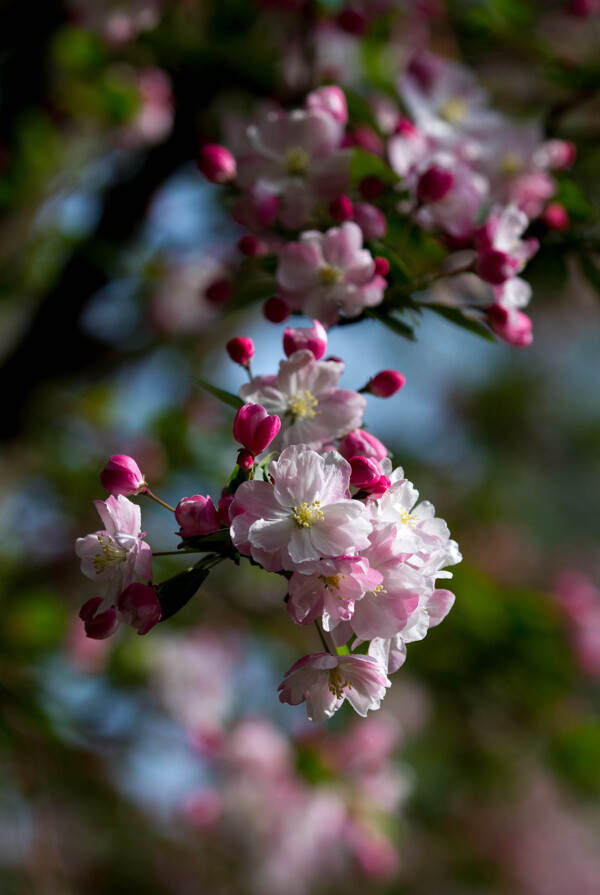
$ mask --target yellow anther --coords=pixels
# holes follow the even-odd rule
[[[309,507],[306,502],[299,506],[293,507],[293,516],[294,520],[298,526],[307,528],[311,526],[314,522],[323,520],[324,517],[321,509],[319,500],[315,500]]]
[[[401,523],[410,527],[413,528],[416,526],[416,520],[418,520],[418,516],[412,514],[406,510],[402,510],[400,515]]]
[[[336,284],[341,281],[342,274],[339,269],[331,265],[326,264],[320,268],[319,274],[322,285],[328,286]]]
[[[336,667],[329,672],[329,690],[335,697],[339,699],[343,698],[345,688],[352,689],[352,684],[347,680],[343,680],[339,667]]]
[[[307,390],[303,390],[288,398],[288,412],[295,418],[304,419],[308,418],[313,419],[317,414],[318,400],[314,395]]]
[[[468,108],[466,102],[462,99],[458,97],[453,97],[444,104],[439,111],[440,117],[449,123],[453,124],[462,121],[466,116]]]
[[[387,590],[382,586],[384,585],[379,585],[371,592],[375,595],[377,595],[381,593],[386,594]]]
[[[293,176],[302,176],[307,173],[310,161],[310,157],[306,150],[299,146],[293,146],[287,150],[285,163],[287,172]]]
[[[518,174],[523,169],[523,163],[521,157],[514,152],[509,151],[503,156],[501,164],[502,173],[509,176]]]
[[[108,566],[122,563],[126,561],[127,550],[117,545],[109,535],[101,533],[97,536],[102,552],[95,555],[92,561],[92,564],[97,574],[101,574]]]

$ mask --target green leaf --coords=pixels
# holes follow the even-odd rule
[[[565,208],[572,219],[579,220],[592,220],[595,216],[595,210],[593,205],[587,198],[579,185],[573,180],[569,178],[561,178],[558,192],[553,200],[561,203]]]
[[[486,327],[484,323],[476,319],[466,315],[459,309],[441,305],[427,304],[422,307],[431,310],[453,323],[489,341],[495,342],[496,340],[492,332]]]
[[[395,184],[399,179],[398,177],[386,163],[383,159],[368,152],[360,147],[354,147],[352,156],[351,167],[351,175],[353,182],[359,182],[369,177],[376,177],[384,183],[389,184]]]
[[[227,485],[227,494],[233,494],[241,484],[247,480],[247,476],[244,470],[243,470],[236,464],[229,478]]]
[[[411,341],[416,341],[416,336],[413,328],[405,322],[396,317],[374,309],[367,309],[365,312],[366,316],[379,321],[395,333]]]
[[[193,378],[200,386],[214,397],[227,405],[232,407],[237,410],[243,406],[244,402],[237,396],[232,394],[209,383],[201,377],[194,376]]]
[[[374,254],[381,256],[387,259],[390,265],[390,280],[395,286],[400,284],[407,285],[412,282],[413,278],[406,264],[400,255],[394,248],[379,240],[373,240],[371,244]]]
[[[182,609],[194,596],[209,574],[209,569],[192,567],[159,584],[156,588],[157,594],[162,607],[162,613],[161,622],[166,621]]]
[[[579,260],[582,272],[590,284],[600,296],[600,269],[592,258],[584,255],[579,258]]]
[[[204,537],[199,536],[183,538],[178,547],[183,552],[190,550],[211,553],[215,553],[226,556],[232,555],[233,550],[229,530],[227,527]]]
[[[254,481],[269,481],[268,476],[268,469],[271,462],[279,453],[275,451],[270,453],[255,466],[254,473]]]

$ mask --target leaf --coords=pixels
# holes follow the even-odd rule
[[[200,386],[214,397],[237,410],[245,403],[237,396],[213,385],[209,383],[201,377],[195,376],[193,378]]]
[[[380,240],[374,240],[371,244],[374,254],[381,256],[387,259],[390,265],[390,277],[393,283],[407,285],[412,282],[412,277],[408,268],[404,261],[396,250]]]
[[[395,184],[400,179],[386,163],[383,159],[366,151],[360,147],[353,147],[351,166],[351,174],[353,182],[359,182],[369,177],[376,177],[384,183],[389,184]]]
[[[582,272],[589,283],[596,291],[600,296],[600,269],[592,258],[584,255],[579,258],[579,260]]]
[[[416,336],[413,328],[403,321],[398,318],[373,309],[367,309],[365,312],[366,316],[379,321],[395,333],[411,341],[416,341]]]
[[[453,323],[489,341],[496,342],[496,339],[490,330],[486,327],[484,323],[472,317],[465,315],[460,309],[442,305],[427,304],[422,307],[431,310]]]
[[[243,482],[247,481],[247,477],[245,471],[243,470],[236,464],[228,480],[226,494],[233,494]]]
[[[183,552],[190,550],[211,553],[215,553],[228,556],[232,554],[232,547],[229,529],[226,528],[205,536],[196,536],[187,538],[183,538],[178,547]]]
[[[595,209],[591,202],[588,200],[580,186],[573,180],[567,177],[562,177],[559,184],[559,190],[552,200],[560,203],[564,206],[570,217],[576,220],[592,220],[595,216]]]
[[[255,466],[254,475],[254,481],[269,481],[268,476],[268,469],[271,462],[279,453],[275,451],[270,453]]]
[[[161,622],[166,621],[182,609],[194,596],[209,574],[209,569],[192,567],[157,585],[156,589],[158,597],[162,607],[162,613]]]

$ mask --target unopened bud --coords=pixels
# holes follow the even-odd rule
[[[361,36],[367,31],[367,21],[365,15],[358,9],[351,7],[346,7],[337,15],[337,23],[340,28],[350,34],[357,36]]]
[[[495,304],[486,310],[489,325],[497,336],[514,347],[528,347],[533,342],[531,318],[519,310],[513,310],[510,314],[502,305]]]
[[[404,386],[405,382],[405,378],[403,374],[394,370],[384,370],[372,377],[366,387],[361,390],[369,393],[381,398],[387,398],[392,396]]]
[[[123,495],[127,497],[137,493],[147,485],[138,465],[134,459],[126,455],[112,455],[100,475],[101,485],[114,496]]]
[[[233,427],[233,433],[235,440],[243,446],[253,457],[262,452],[275,438],[281,427],[281,419],[275,415],[270,415],[261,404],[249,403],[241,407],[237,412]]]
[[[317,361],[323,357],[327,348],[327,333],[324,327],[318,320],[314,320],[312,328],[286,328],[283,338],[283,346],[286,356],[289,357],[296,351],[306,349],[311,351]]]
[[[290,315],[290,310],[286,302],[282,299],[278,297],[272,297],[267,299],[263,306],[263,314],[266,319],[274,323],[280,323],[287,319]]]
[[[237,464],[242,470],[246,471],[252,468],[254,464],[254,455],[250,452],[244,449],[239,449],[237,459]]]
[[[345,195],[341,195],[331,202],[329,208],[331,216],[335,222],[340,223],[353,220],[354,214],[353,204],[349,197]]]
[[[365,240],[369,240],[381,238],[387,234],[387,220],[383,212],[375,206],[367,203],[356,203],[354,207],[354,219],[362,231]]]
[[[251,234],[248,234],[240,238],[237,245],[240,252],[247,257],[264,257],[268,252],[268,247],[266,242],[258,237]]]
[[[450,171],[444,168],[434,165],[427,170],[419,179],[417,187],[417,196],[421,202],[437,202],[444,198],[450,191],[454,184],[454,174]]]
[[[220,530],[220,524],[216,509],[211,498],[198,495],[194,495],[189,497],[185,497],[180,500],[175,509],[175,519],[182,529],[176,533],[185,538],[192,537],[202,537]]]
[[[508,254],[499,250],[493,249],[489,249],[479,254],[475,262],[474,269],[476,274],[484,281],[494,285],[500,285],[516,274],[516,265]]]
[[[379,256],[374,258],[375,264],[375,274],[385,277],[389,273],[390,269],[390,263],[385,257]]]
[[[235,179],[237,172],[236,160],[230,151],[223,146],[218,144],[208,144],[202,147],[198,163],[199,169],[210,182],[221,184],[229,182]]]
[[[226,304],[230,300],[232,293],[232,286],[230,280],[226,279],[219,279],[211,284],[205,291],[205,297],[208,302],[213,305],[218,306]]]
[[[137,630],[139,635],[147,634],[160,620],[162,615],[162,608],[155,591],[152,586],[134,582],[116,599],[117,613],[121,621],[128,624]]]
[[[226,343],[226,349],[231,359],[236,363],[244,367],[248,367],[251,359],[255,354],[255,350],[253,342],[249,337],[234,337]]]
[[[386,447],[374,436],[364,429],[357,429],[347,435],[339,442],[338,449],[339,453],[347,460],[358,455],[373,458],[379,461],[387,457],[388,452]]]
[[[543,220],[547,227],[552,230],[560,231],[568,229],[570,225],[570,219],[568,213],[563,205],[558,202],[553,202],[548,205],[543,214]]]
[[[329,114],[340,124],[345,125],[348,120],[348,113],[346,99],[345,95],[340,87],[333,85],[328,85],[319,88],[308,94],[305,100],[304,105],[305,109],[310,110],[320,110]]]

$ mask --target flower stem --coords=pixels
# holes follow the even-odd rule
[[[144,494],[152,499],[164,507],[168,509],[174,513],[176,508],[174,508],[159,498],[147,487],[139,493]]]
[[[324,633],[321,628],[316,618],[314,623],[320,638],[322,644],[326,651],[332,655],[337,655],[337,653],[333,652],[330,646],[327,642],[325,638]]]

